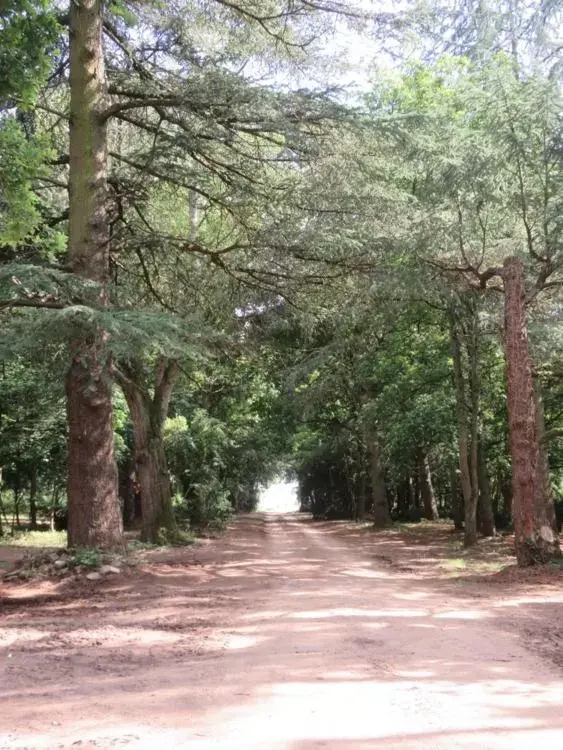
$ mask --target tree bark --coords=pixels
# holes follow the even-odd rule
[[[11,529],[13,535],[15,528],[19,529],[20,525],[19,511],[21,494],[20,495],[19,475],[18,475],[14,489],[14,499],[13,501],[14,505],[12,517],[12,525]]]
[[[415,483],[412,476],[409,474],[406,479],[407,485],[407,509],[413,511],[417,508],[416,497],[416,492]]]
[[[136,481],[133,458],[131,457],[118,467],[118,486],[124,529],[132,528],[136,519],[135,496],[135,487]],[[138,518],[140,521],[140,512]]]
[[[109,271],[109,230],[107,218],[107,156],[105,127],[99,115],[103,109],[106,87],[102,44],[103,0],[82,0],[70,3],[70,91],[69,148],[69,264],[73,272],[97,285],[89,301],[94,307],[107,305],[105,288]],[[103,331],[95,330],[85,338],[71,343],[71,362],[66,381],[69,455],[67,484],[68,506],[68,544],[72,547],[122,548],[124,544],[117,489],[117,471],[114,458],[111,381]]]
[[[140,368],[128,367],[126,374],[117,376],[129,407],[133,428],[134,456],[136,477],[141,489],[141,537],[143,541],[154,542],[162,541],[162,537],[171,538],[177,535],[178,531],[172,505],[172,491],[164,447],[162,430],[168,411],[171,394],[179,372],[176,362],[160,359],[157,365],[156,382],[153,396],[144,388],[141,379]]]
[[[465,528],[464,543],[466,547],[474,545],[477,541],[476,509],[477,499],[473,491],[469,457],[470,437],[468,421],[468,412],[466,402],[466,391],[461,352],[461,348],[453,314],[450,318],[450,330],[454,381],[458,427],[458,443],[460,476],[463,499]]]
[[[484,537],[492,537],[496,534],[494,515],[487,469],[485,449],[481,438],[479,438],[478,457],[478,481],[479,493],[477,514],[479,530]]]
[[[421,450],[419,452],[418,465],[419,479],[421,490],[422,500],[424,512],[424,517],[429,520],[437,520],[439,517],[431,475],[428,457],[425,451]]]
[[[501,487],[501,494],[503,502],[503,514],[507,517],[513,522],[512,515],[512,486],[511,477],[502,482]]]
[[[450,467],[450,481],[451,503],[452,517],[454,524],[454,528],[459,531],[463,530],[464,527],[463,522],[464,514],[462,498],[460,494],[458,486],[456,469],[454,463]]]
[[[465,505],[465,533],[464,544],[467,548],[477,543],[477,514],[479,494],[478,446],[479,440],[479,411],[480,389],[478,370],[478,323],[476,311],[472,304],[470,313],[469,330],[466,342],[467,355],[469,367],[470,408],[470,463],[471,485],[471,502],[469,506]]]
[[[397,516],[399,520],[403,521],[408,518],[408,512],[411,505],[409,487],[409,478],[407,478],[397,486]]]
[[[528,566],[546,562],[560,555],[559,540],[548,516],[542,472],[537,412],[534,400],[531,363],[529,351],[525,307],[524,269],[521,260],[512,258],[505,261],[502,275],[505,293],[505,351],[507,375],[509,436],[512,462],[512,512],[515,530],[515,542],[517,561],[520,566]]]

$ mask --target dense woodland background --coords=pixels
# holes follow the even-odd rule
[[[480,0],[361,4],[323,0],[72,0],[5,0],[0,9],[0,526],[6,534],[22,523],[67,526],[71,547],[121,548],[124,526],[139,528],[145,542],[175,541],[190,527],[222,526],[233,512],[254,508],[259,486],[284,471],[298,480],[302,507],[319,517],[364,519],[369,513],[376,524],[450,517],[469,545],[514,524],[519,564],[544,563],[559,554],[558,523],[563,516],[562,183],[560,1]],[[363,35],[381,51],[354,92],[341,89],[346,60],[333,59],[337,34]]]

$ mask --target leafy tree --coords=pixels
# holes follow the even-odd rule
[[[299,3],[263,11],[257,3],[179,3],[162,16],[160,2],[135,5],[86,0],[71,4],[67,20],[70,33],[68,97],[46,88],[40,106],[62,129],[61,154],[53,160],[52,184],[69,185],[69,210],[52,219],[56,223],[68,215],[69,243],[63,270],[52,271],[49,294],[41,287],[42,277],[36,276],[33,286],[10,292],[3,305],[62,310],[50,316],[54,326],[64,318],[71,327],[71,363],[67,379],[69,426],[69,542],[77,546],[122,546],[112,442],[111,361],[115,351],[115,315],[119,280],[115,269],[137,267],[146,287],[161,307],[172,308],[158,290],[145,257],[157,247],[181,263],[193,255],[235,277],[258,274],[254,268],[247,275],[245,260],[257,247],[272,247],[262,227],[274,194],[288,189],[286,169],[276,169],[283,148],[295,153],[309,150],[323,119],[335,109],[326,98],[257,84],[232,68],[251,52],[257,63],[281,41],[283,49],[302,49],[317,10],[342,11],[340,4]],[[191,230],[171,232],[154,212],[173,190],[205,216],[210,230],[206,244],[194,243]],[[76,282],[71,300],[63,294],[70,270]],[[223,259],[229,251],[239,251],[228,268]],[[218,35],[206,37],[202,26]],[[68,135],[69,151],[66,159],[64,141]],[[220,52],[216,40],[228,42]],[[65,85],[64,75],[59,77],[59,89]],[[143,25],[146,35],[135,33]],[[141,326],[147,317],[136,318]]]

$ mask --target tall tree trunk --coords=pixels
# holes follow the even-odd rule
[[[546,562],[560,555],[559,540],[548,515],[543,483],[536,404],[534,399],[531,362],[529,352],[525,306],[524,269],[520,259],[506,259],[503,270],[503,279],[505,294],[505,349],[507,376],[509,436],[512,462],[512,486],[513,490],[512,509],[515,531],[516,556],[519,565],[527,566]]]
[[[397,518],[402,521],[408,520],[409,509],[413,503],[410,500],[410,495],[409,478],[406,478],[401,484],[397,486]]]
[[[450,481],[451,503],[452,518],[454,523],[454,528],[459,531],[463,530],[464,526],[463,524],[464,512],[462,498],[459,492],[456,469],[454,464],[451,464],[450,469]]]
[[[370,507],[370,499],[368,496],[368,476],[366,472],[366,457],[364,447],[360,440],[356,450],[356,485],[358,494],[357,509],[357,519],[360,521],[364,520],[367,513]]]
[[[177,536],[178,530],[172,506],[172,493],[163,440],[162,430],[168,411],[171,394],[179,372],[177,365],[174,361],[159,360],[156,370],[156,382],[153,397],[143,387],[140,368],[128,368],[126,374],[120,372],[117,376],[127,401],[133,426],[134,455],[136,476],[141,490],[141,504],[142,514],[141,537],[144,541],[155,542],[162,541],[162,537],[172,539]]]
[[[14,489],[14,497],[13,504],[14,502],[12,517],[12,523],[11,530],[13,535],[16,528],[19,528],[20,524],[19,514],[20,498],[21,497],[20,492],[19,475],[18,475]]]
[[[97,284],[99,289],[89,301],[94,307],[107,304],[105,288],[109,271],[109,231],[107,217],[107,164],[106,131],[99,114],[103,111],[106,88],[102,42],[103,0],[82,0],[70,3],[70,93],[69,144],[69,264],[73,272]],[[117,469],[114,459],[111,381],[103,331],[93,331],[89,338],[74,341],[71,345],[72,360],[66,382],[69,454],[67,487],[68,503],[68,544],[74,547],[122,548],[124,544],[117,488]]]
[[[420,450],[418,458],[418,468],[424,514],[424,517],[429,520],[437,520],[439,517],[434,489],[433,487],[428,456],[424,450]]]
[[[461,352],[461,348],[454,318],[452,313],[450,320],[451,345],[458,428],[458,441],[460,476],[463,499],[465,528],[464,541],[465,546],[473,546],[477,541],[477,529],[476,518],[477,498],[473,490],[469,456],[470,444],[469,417],[466,402],[466,391]]]
[[[478,371],[478,319],[474,304],[471,304],[468,336],[466,342],[467,355],[469,367],[470,411],[470,452],[471,496],[471,503],[469,507],[465,506],[465,536],[464,543],[466,547],[476,544],[477,540],[477,515],[479,495],[479,475],[478,458],[479,436],[479,415],[480,385]]]
[[[136,476],[141,489],[141,507],[142,511],[141,528],[141,540],[149,542],[163,541],[162,537],[168,537],[176,528],[171,499],[171,485],[166,463],[161,429],[151,419],[151,403],[138,391],[133,395],[127,397],[134,433],[134,451]]]
[[[32,529],[37,529],[37,484],[38,474],[37,463],[35,462],[31,466],[30,481],[30,494],[29,505],[30,527]]]
[[[420,520],[421,514],[420,515],[421,499],[421,490],[418,472],[415,471],[412,481],[413,491],[414,503],[413,507],[415,512],[413,516],[417,516],[417,520]]]
[[[131,528],[135,520],[135,481],[134,462],[132,456],[119,466],[118,475],[118,484],[120,501],[122,508],[122,513],[124,528]]]
[[[503,481],[501,485],[501,493],[503,501],[503,513],[509,520],[513,521],[512,516],[512,486],[511,477]]]
[[[381,458],[381,448],[377,436],[369,433],[366,437],[369,459],[370,478],[372,487],[374,525],[379,528],[387,526],[391,521],[386,493],[385,483]]]
[[[410,474],[406,478],[407,486],[407,496],[408,510],[413,512],[417,509],[416,495],[416,491],[415,482]]]
[[[478,482],[479,490],[478,507],[477,511],[479,530],[483,536],[488,537],[494,536],[496,532],[493,508],[487,470],[485,449],[481,438],[479,438],[478,457]]]

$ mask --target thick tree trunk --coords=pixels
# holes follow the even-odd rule
[[[107,157],[105,128],[100,118],[105,96],[105,75],[102,42],[103,0],[82,0],[70,3],[69,233],[69,264],[73,272],[99,285],[90,302],[94,307],[106,304],[105,286],[109,270],[109,231],[106,211],[107,191]],[[67,493],[68,497],[68,546],[81,547],[120,548],[124,545],[117,490],[117,475],[113,447],[111,382],[107,357],[104,351],[104,335],[102,331],[93,331],[87,340],[75,340],[71,346],[72,361],[66,380],[69,445]]]
[[[377,437],[369,434],[366,438],[369,456],[369,461],[370,477],[372,488],[374,525],[379,528],[387,526],[391,521],[387,499],[383,469],[381,461],[381,448]]]
[[[133,425],[135,469],[137,480],[140,486],[142,515],[141,524],[141,539],[152,543],[162,541],[162,537],[176,531],[176,526],[172,507],[170,479],[167,468],[161,429],[162,425],[155,424],[152,418],[150,399],[139,391],[127,394],[127,400]]]
[[[424,517],[429,520],[437,520],[439,517],[434,489],[433,487],[429,462],[426,451],[419,451],[418,464],[419,481],[420,483],[423,507],[424,513]]]
[[[488,537],[494,536],[496,532],[493,507],[487,470],[485,452],[483,444],[481,439],[479,439],[478,458],[478,482],[479,490],[478,507],[477,511],[479,530],[483,536]]]
[[[134,458],[137,481],[140,486],[142,515],[141,537],[144,541],[157,542],[177,536],[178,530],[172,506],[172,493],[163,440],[162,430],[167,414],[172,390],[178,374],[178,369],[175,362],[160,361],[157,366],[155,393],[152,397],[141,387],[139,371],[131,368],[127,371],[127,375],[118,377],[127,401],[133,426]]]
[[[546,562],[560,555],[559,542],[548,515],[543,483],[536,406],[534,399],[531,364],[528,343],[525,303],[524,270],[521,260],[512,258],[505,261],[503,272],[505,295],[505,349],[508,389],[508,413],[510,445],[512,462],[512,486],[513,490],[512,509],[515,531],[516,556],[519,565],[526,566]]]
[[[117,468],[114,460],[111,391],[110,383],[100,376],[93,381],[93,368],[96,363],[91,361],[90,366],[74,363],[67,377],[67,400],[69,431],[69,448],[67,489],[68,495],[68,543],[70,547],[84,547],[116,549],[123,547],[122,521],[117,494]]]

